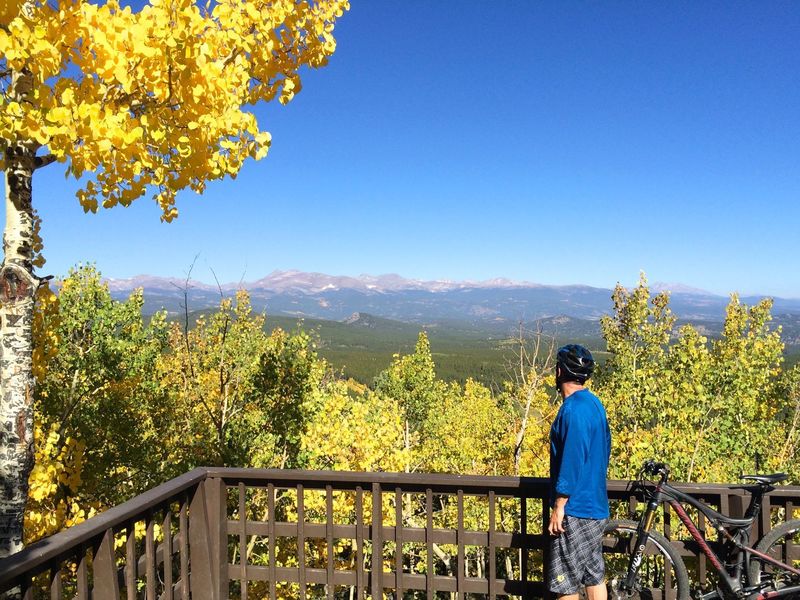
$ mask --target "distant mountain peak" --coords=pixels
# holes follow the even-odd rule
[[[483,281],[438,279],[434,280],[423,280],[407,278],[395,273],[390,273],[377,275],[361,274],[357,276],[331,275],[315,272],[306,272],[295,270],[274,270],[266,276],[251,283],[245,283],[241,285],[249,289],[254,288],[278,292],[292,291],[311,294],[345,289],[376,293],[385,293],[415,290],[433,292],[442,292],[462,289],[487,288],[539,287],[531,282],[519,282],[504,278],[496,278]]]
[[[184,288],[193,289],[211,290],[218,291],[217,286],[208,284],[192,279],[173,277],[152,276],[152,275],[142,274],[127,278],[105,278],[104,280],[112,292],[121,291],[130,291],[138,288],[153,289],[170,289],[183,290]]]
[[[650,285],[651,292],[659,293],[665,291],[678,294],[685,294],[703,296],[716,296],[718,295],[703,289],[698,288],[679,283],[661,282],[657,282]]]
[[[375,318],[367,313],[359,312],[354,312],[353,314],[343,320],[342,322],[349,325],[353,325],[374,326]]]

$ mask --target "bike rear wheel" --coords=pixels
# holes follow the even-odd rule
[[[609,598],[616,600],[626,598],[649,600],[689,600],[689,580],[687,570],[676,550],[664,536],[656,532],[651,532],[638,570],[634,589],[629,592],[621,589],[631,556],[634,553],[638,523],[626,520],[612,520],[606,525],[603,544],[606,573],[606,582]]]
[[[754,549],[797,569],[800,569],[800,520],[791,520],[774,528],[761,539]],[[800,576],[791,573],[772,565],[756,556],[751,556],[749,568],[750,584],[756,585],[766,581],[771,582],[771,588],[777,590],[790,586],[800,586]]]

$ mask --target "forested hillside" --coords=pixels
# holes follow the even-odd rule
[[[552,339],[528,333],[507,348],[516,359],[500,382],[490,387],[474,379],[447,381],[438,375],[432,335],[417,333],[413,349],[388,356],[372,387],[342,377],[320,354],[313,337],[302,328],[268,327],[269,318],[253,311],[246,292],[221,302],[218,310],[197,317],[194,323],[142,315],[142,293],[115,301],[96,270],[86,267],[70,272],[57,296],[45,288],[40,292],[35,322],[36,425],[37,453],[25,530],[29,540],[58,530],[198,465],[547,475],[548,429],[558,405],[552,378]],[[794,482],[800,481],[800,369],[783,367],[781,335],[772,326],[768,299],[749,307],[732,297],[720,339],[709,340],[690,324],[677,329],[667,294],[652,295],[644,278],[632,292],[619,287],[613,293],[613,312],[600,321],[607,358],[590,385],[606,404],[614,437],[611,477],[630,477],[645,458],[660,457],[674,465],[676,479],[693,481],[735,481],[740,471],[752,469],[754,450],[762,452],[765,468],[787,470]]]
[[[580,343],[592,349],[598,362],[604,362],[607,356],[600,321],[591,321],[562,315],[529,322],[488,326],[457,320],[431,322],[424,325],[403,322],[358,312],[341,321],[268,314],[265,323],[266,330],[282,329],[287,331],[302,330],[310,334],[319,355],[327,360],[338,375],[370,386],[396,353],[404,354],[412,352],[420,331],[424,331],[430,340],[437,376],[447,381],[465,382],[469,377],[488,386],[500,386],[509,375],[510,364],[515,363],[520,333],[529,337],[535,331],[554,341],[556,346],[566,343]],[[796,364],[800,358],[800,343],[797,337],[800,326],[800,319],[789,315],[778,315],[771,322],[773,328],[780,327],[784,346],[784,363],[790,366]],[[723,321],[698,321],[676,320],[672,331],[676,336],[682,326],[690,324],[710,341],[722,337]],[[199,316],[213,313],[211,309],[191,312],[188,317],[192,324]],[[170,319],[185,319],[185,316],[171,315]]]

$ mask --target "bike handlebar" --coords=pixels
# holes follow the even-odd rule
[[[669,474],[670,470],[669,466],[665,463],[661,462],[657,462],[653,460],[646,460],[642,468],[642,471],[647,474],[652,475],[661,475],[666,478]]]

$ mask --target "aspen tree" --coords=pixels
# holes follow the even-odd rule
[[[38,241],[31,183],[36,170],[57,161],[65,166],[67,176],[79,181],[78,201],[86,213],[121,205],[149,195],[159,204],[165,222],[177,217],[176,195],[187,188],[201,194],[208,182],[237,174],[246,158],[264,158],[270,145],[270,134],[261,129],[249,107],[263,101],[289,102],[301,89],[300,68],[324,66],[335,49],[334,22],[348,7],[348,0],[218,0],[209,3],[190,0],[151,0],[138,11],[115,0],[104,2],[84,0],[4,0],[0,5],[0,167],[5,172],[6,216],[3,263],[0,269],[0,385],[0,471],[4,484],[0,501],[0,557],[16,552],[22,547],[22,519],[33,456],[33,391],[31,327],[35,294],[42,281],[34,271]]]

